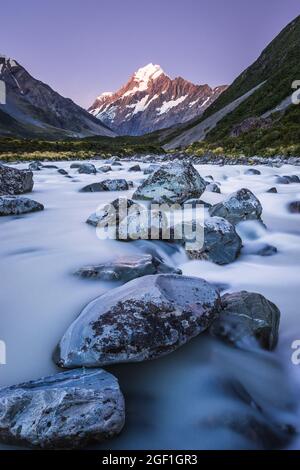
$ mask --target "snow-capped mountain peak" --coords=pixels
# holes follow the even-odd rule
[[[172,80],[164,71],[160,65],[150,63],[136,71],[126,84],[114,93],[102,93],[89,109],[91,113],[120,134],[139,135],[162,128],[185,122],[201,114],[222,92],[227,87],[221,86],[213,89],[207,85],[196,85],[179,77]]]
[[[149,80],[154,80],[164,73],[164,72],[160,65],[154,65],[153,63],[149,63],[149,64],[139,69],[138,70],[134,75],[135,80],[143,83],[148,84]]]

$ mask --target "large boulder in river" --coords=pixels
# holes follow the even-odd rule
[[[96,174],[97,171],[95,166],[93,164],[89,163],[82,163],[78,168],[78,173],[83,174]],[[72,166],[71,167],[72,169]]]
[[[213,206],[209,210],[209,215],[214,216],[223,217],[233,224],[236,224],[242,221],[249,220],[260,220],[262,212],[262,207],[260,201],[256,197],[249,189],[243,188],[229,195],[221,202]]]
[[[5,196],[0,196],[0,216],[15,215],[19,215],[31,212],[40,211],[44,209],[43,205],[33,200],[23,196],[12,196],[9,195]]]
[[[231,223],[224,219],[219,217],[211,217],[205,219],[204,224],[199,228],[203,230],[203,245],[194,249],[187,237],[185,239],[185,245],[189,258],[193,259],[208,260],[220,265],[223,265],[231,263],[236,260],[240,253],[242,246],[242,241],[236,231],[234,226]],[[195,225],[193,229],[197,229]]]
[[[239,347],[251,347],[259,345],[263,348],[269,350],[273,350],[277,344],[280,319],[280,312],[276,305],[260,294],[244,291],[225,295],[222,298],[222,311],[211,327],[210,331],[212,335],[220,338],[229,343]]]
[[[80,269],[74,274],[84,278],[105,280],[108,281],[118,281],[127,282],[136,278],[148,275],[162,273],[175,272],[181,275],[181,271],[165,263],[163,259],[157,255],[153,256],[149,254],[145,254],[143,255],[131,255],[118,257],[114,261],[108,262],[93,266],[87,266]]]
[[[133,199],[152,200],[163,200],[164,202],[175,203],[181,203],[191,198],[199,198],[205,190],[206,186],[206,182],[198,173],[191,163],[183,162],[172,162],[157,169],[154,173],[150,174],[146,180],[138,187],[133,196]]]
[[[122,191],[130,189],[131,185],[124,179],[116,179],[112,180],[108,179],[103,181],[90,184],[86,186],[81,189],[81,192],[92,192],[113,191]]]
[[[60,367],[70,368],[86,366],[91,367],[116,363],[131,362],[136,362],[154,359],[172,352],[209,327],[218,313],[220,306],[220,300],[218,290],[202,279],[169,274],[160,274],[147,276],[133,280],[120,287],[109,291],[88,304],[66,332],[59,344],[54,356],[57,363]]]
[[[104,370],[98,369],[89,371],[79,370],[66,372],[21,384],[0,389],[0,441],[7,444],[36,446],[47,449],[78,448],[94,442],[101,442],[119,433],[123,427],[125,419],[124,400],[116,378]]]
[[[14,195],[26,193],[32,191],[33,187],[33,173],[28,170],[21,170],[11,167],[3,165],[0,165],[0,195],[8,195],[6,194]]]

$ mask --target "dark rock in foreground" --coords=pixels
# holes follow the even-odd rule
[[[44,449],[56,449],[81,447],[94,442],[101,442],[112,437],[120,432],[125,422],[124,400],[116,378],[104,370],[99,369],[90,371],[79,370],[66,372],[14,386],[0,389],[0,440],[7,444],[37,446]]]
[[[138,188],[133,195],[133,199],[152,200],[162,199],[166,202],[173,203],[181,203],[191,198],[199,198],[205,190],[206,186],[205,180],[201,177],[192,164],[184,162],[182,163],[170,163],[158,169],[147,178]]]
[[[92,367],[108,364],[127,362],[138,362],[157,358],[172,352],[209,327],[218,313],[220,305],[219,293],[214,287],[202,279],[168,274],[146,276],[133,280],[120,287],[114,289],[99,297],[85,307],[81,314],[68,329],[60,342],[55,355],[55,360],[59,366],[69,368],[85,366]]]
[[[225,198],[222,202],[217,204],[213,206],[209,210],[210,215],[213,216],[223,217],[233,224],[236,224],[242,221],[249,220],[260,220],[262,212],[262,207],[260,201],[256,197],[249,189],[243,188],[234,193],[231,194]]]
[[[85,278],[98,279],[110,281],[120,281],[127,282],[136,278],[148,275],[161,273],[176,272],[176,274],[181,274],[180,270],[174,268],[164,263],[163,259],[149,255],[132,255],[130,256],[126,256],[120,257],[113,261],[93,266],[89,266],[82,268],[78,271],[75,274]]]
[[[26,197],[20,196],[0,196],[0,216],[15,215],[19,215],[31,212],[40,211],[44,209],[43,205],[33,200]]]
[[[27,170],[21,170],[11,167],[3,165],[4,166],[0,165],[0,195],[16,195],[31,192],[33,188],[33,175],[31,171]]]
[[[242,291],[231,294],[226,294],[221,298],[222,302],[222,310],[219,316],[209,329],[212,335],[222,339],[229,343],[239,347],[257,347],[258,343],[263,348],[269,350],[273,350],[276,346],[278,339],[278,334],[280,319],[280,312],[277,306],[260,294]]]
[[[82,188],[80,192],[91,192],[112,191],[124,191],[130,189],[130,184],[124,179],[117,179],[113,180],[106,180],[99,182],[93,183]]]

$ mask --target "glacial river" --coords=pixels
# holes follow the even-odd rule
[[[215,181],[220,182],[222,194],[205,192],[201,199],[211,203],[220,202],[225,195],[243,187],[249,188],[261,200],[266,230],[255,222],[241,224],[238,228],[244,246],[238,261],[222,267],[206,261],[191,261],[182,253],[165,253],[168,261],[181,268],[184,275],[196,276],[225,286],[227,293],[242,290],[259,292],[275,303],[281,311],[281,319],[278,348],[273,352],[248,353],[227,346],[204,335],[200,335],[178,351],[164,358],[146,363],[108,367],[118,378],[126,399],[127,418],[126,425],[120,436],[104,444],[100,448],[119,449],[237,449],[260,448],[260,444],[236,426],[228,426],[226,416],[230,414],[243,421],[248,408],[258,403],[271,419],[300,429],[300,418],[295,404],[300,400],[300,367],[292,363],[292,343],[300,338],[300,215],[288,213],[287,203],[300,198],[300,184],[276,185],[276,175],[300,175],[300,167],[285,165],[280,168],[257,166],[262,175],[245,175],[246,166],[229,166],[197,165],[197,169],[202,176],[212,175]],[[70,162],[52,162],[59,167],[66,169],[73,178],[66,178],[54,169],[45,169],[34,173],[34,190],[28,196],[44,204],[45,211],[16,217],[0,217],[0,339],[6,343],[6,365],[0,365],[0,386],[9,385],[48,375],[58,371],[51,358],[53,350],[66,329],[88,302],[118,284],[82,279],[72,275],[79,267],[111,260],[117,255],[142,252],[136,244],[97,239],[95,228],[85,223],[88,216],[100,206],[122,196],[130,197],[134,190],[119,192],[83,193],[78,191],[86,184],[108,178],[124,178],[134,181],[135,188],[143,176],[142,172],[127,172],[134,162],[124,162],[122,168],[116,166],[109,174],[82,175],[70,169]],[[253,253],[263,242],[275,246],[279,252],[271,256],[260,256]],[[288,446],[300,449],[300,439],[295,437]],[[246,391],[253,400],[235,399]],[[278,194],[266,193],[271,186],[277,186]],[[232,390],[232,383],[242,384],[242,390]],[[26,168],[26,164],[17,164],[17,168]],[[90,161],[98,167],[104,163]],[[148,164],[140,164],[143,170]]]

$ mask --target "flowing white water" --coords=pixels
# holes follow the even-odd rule
[[[287,209],[287,203],[300,198],[300,184],[277,185],[278,194],[265,193],[267,189],[275,185],[276,175],[296,174],[300,176],[300,168],[286,165],[279,168],[260,166],[261,175],[245,175],[246,166],[228,166],[198,165],[197,169],[202,176],[212,175],[221,185],[222,194],[205,193],[201,199],[212,203],[219,202],[225,195],[245,186],[255,193],[263,205],[263,218],[267,231],[254,222],[241,224],[238,228],[244,244],[243,252],[237,262],[221,267],[206,261],[189,261],[181,255],[173,256],[173,262],[179,264],[184,274],[202,277],[210,281],[228,285],[228,291],[248,290],[261,293],[278,305],[281,311],[280,338],[278,348],[271,356],[267,353],[262,364],[243,354],[200,336],[177,352],[163,359],[144,364],[126,365],[110,368],[120,380],[127,402],[127,425],[121,436],[106,445],[111,448],[250,448],[249,442],[237,434],[220,429],[214,431],[200,430],[197,423],[203,415],[210,416],[208,410],[239,406],[219,388],[219,393],[210,392],[219,368],[229,368],[231,376],[236,369],[244,372],[249,366],[249,375],[256,384],[263,381],[263,403],[284,401],[287,394],[276,367],[267,363],[278,357],[291,378],[292,387],[296,394],[300,387],[300,367],[292,364],[292,342],[300,338],[300,328],[298,299],[300,286],[300,215],[290,214]],[[0,385],[8,385],[51,374],[57,370],[51,359],[52,351],[68,326],[90,300],[117,285],[112,283],[84,280],[71,275],[80,267],[112,259],[118,254],[134,253],[141,249],[135,244],[97,239],[95,229],[85,223],[87,217],[101,205],[121,196],[131,197],[133,190],[122,192],[82,193],[78,191],[86,184],[108,178],[125,178],[137,184],[143,176],[141,172],[133,173],[126,170],[133,162],[123,164],[123,168],[116,167],[110,174],[79,175],[76,170],[69,170],[70,162],[53,163],[66,170],[75,178],[67,179],[52,168],[34,173],[34,191],[28,196],[44,204],[45,211],[16,217],[1,217],[0,222],[0,339],[6,343],[7,365],[0,365]],[[264,257],[252,254],[255,244],[273,244],[279,251],[274,256]],[[294,440],[293,446],[300,449],[300,441]],[[28,166],[19,164],[18,169]]]

